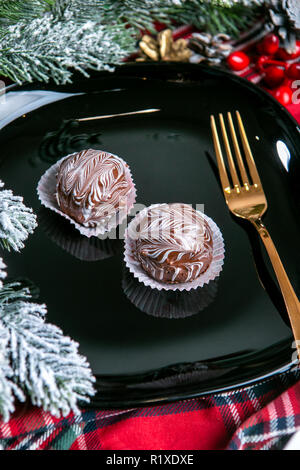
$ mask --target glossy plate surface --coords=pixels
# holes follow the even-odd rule
[[[113,74],[97,74],[89,80],[78,78],[73,85],[61,86],[37,84],[15,88],[14,92],[33,94],[37,89],[67,93],[71,96],[39,108],[15,120],[0,131],[1,155],[1,180],[38,213],[39,227],[28,240],[22,253],[5,253],[5,261],[9,267],[9,277],[28,278],[40,289],[39,301],[48,305],[48,320],[60,326],[64,332],[79,342],[81,352],[86,355],[98,380],[98,392],[92,404],[98,407],[127,406],[188,397],[241,385],[290,367],[293,350],[290,329],[287,325],[286,314],[268,259],[249,225],[240,223],[229,214],[218,181],[209,123],[209,114],[240,109],[269,204],[264,220],[276,245],[289,276],[299,297],[299,160],[300,137],[297,125],[284,109],[265,93],[245,81],[224,72],[200,66],[177,64],[133,64],[122,66]],[[224,268],[218,280],[207,291],[188,298],[171,297],[157,298],[157,293],[146,292],[127,274],[122,262],[122,241],[109,241],[84,240],[60,217],[41,207],[35,190],[41,176],[50,165],[63,156],[84,148],[99,148],[121,156],[129,163],[137,188],[137,202],[147,205],[164,202],[180,202],[204,205],[205,213],[215,221],[223,233],[226,251]],[[80,123],[68,122],[76,118],[134,111],[157,107],[160,112]],[[141,311],[133,302],[147,310],[158,304],[166,312],[177,308],[193,314],[180,319],[159,318]],[[202,310],[195,314],[198,302]]]

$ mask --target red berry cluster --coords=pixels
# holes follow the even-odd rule
[[[269,34],[256,46],[258,55],[256,59],[256,65],[258,70],[263,76],[263,84],[281,104],[287,105],[291,102],[293,92],[291,88],[291,84],[293,80],[300,80],[300,63],[288,63],[288,61],[295,60],[300,56],[300,41],[296,41],[296,49],[294,53],[290,54],[280,46],[279,38],[274,34]],[[240,71],[249,66],[250,62],[249,56],[245,52],[237,51],[230,54],[227,59],[227,63],[231,70]]]

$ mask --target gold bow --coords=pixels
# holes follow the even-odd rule
[[[141,40],[139,44],[140,49],[142,53],[141,57],[138,58],[137,61],[144,61],[148,59],[156,61],[162,60],[165,61],[176,61],[187,62],[191,56],[191,52],[187,46],[188,42],[184,39],[173,40],[172,33],[171,29],[167,29],[158,33],[157,38],[156,39],[148,35],[144,35]]]

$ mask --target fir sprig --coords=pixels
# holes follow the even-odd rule
[[[30,397],[33,404],[39,406],[57,416],[61,413],[65,415],[72,411],[78,412],[78,402],[89,401],[89,397],[94,394],[93,384],[94,378],[86,359],[77,353],[79,345],[68,337],[64,336],[59,328],[44,321],[47,312],[46,306],[32,302],[32,284],[25,288],[20,282],[4,282],[6,275],[6,267],[0,257],[0,415],[6,421],[14,410],[15,397],[23,402],[26,396]],[[1,189],[3,184],[0,180],[0,239],[4,245],[17,251],[24,247],[24,241],[37,225],[35,216],[32,211],[23,204],[23,198],[15,195],[9,190]]]
[[[214,33],[221,32],[236,35],[253,20],[264,0],[190,0],[40,0],[0,0],[0,75],[6,76],[16,82],[39,80],[44,81],[53,80],[57,83],[66,83],[71,81],[73,71],[77,70],[87,76],[89,70],[113,70],[113,66],[119,64],[136,49],[136,42],[142,30],[154,31],[153,21],[157,20],[171,27],[175,24],[193,24],[198,28]]]
[[[45,11],[49,11],[55,4],[55,0],[0,0],[0,25],[2,26],[17,22],[22,19],[29,21],[37,17],[42,15]]]
[[[76,70],[87,76],[87,70],[113,70],[110,64],[119,63],[129,54],[134,51],[135,46],[130,33],[123,25],[99,25],[94,21],[80,22],[76,21],[70,15],[57,21],[51,12],[29,22],[19,22],[8,27],[0,42],[0,69],[2,74],[17,82],[34,80],[47,81],[51,78],[57,83],[66,83],[71,81],[72,70]]]
[[[6,268],[6,266],[3,261],[1,257],[0,260],[0,290],[3,286],[3,280],[6,278],[7,274],[5,270]]]
[[[89,19],[93,18],[98,21],[105,24],[112,24],[118,22],[124,22],[138,31],[146,29],[154,32],[153,21],[159,21],[169,26],[174,27],[174,22],[177,24],[192,24],[197,28],[208,31],[214,34],[218,32],[225,32],[229,34],[235,34],[247,25],[253,20],[264,0],[167,0],[91,0],[60,0],[56,3],[67,8],[72,10],[77,19]]]
[[[21,389],[14,383],[12,379],[13,375],[13,371],[9,363],[7,356],[7,350],[9,339],[9,333],[0,320],[0,416],[2,416],[4,421],[8,421],[10,415],[14,410],[14,400],[16,395],[20,401],[25,401],[25,396]]]
[[[30,233],[32,233],[37,225],[36,217],[33,213],[31,208],[26,207],[23,203],[23,198],[19,196],[14,196],[11,190],[1,190],[4,185],[0,179],[0,245],[8,250],[12,248],[16,251],[18,251],[24,247],[24,242]]]
[[[79,345],[68,337],[64,336],[62,332],[58,327],[45,322],[46,306],[30,302],[30,294],[28,289],[23,287],[18,283],[11,283],[4,286],[0,291],[0,320],[8,336],[5,349],[5,357],[11,366],[12,374],[9,370],[8,381],[8,386],[12,380],[23,393],[30,397],[33,404],[39,406],[57,416],[61,414],[66,415],[72,410],[78,413],[78,401],[89,401],[88,397],[94,394],[93,384],[94,379],[86,359],[78,354]]]

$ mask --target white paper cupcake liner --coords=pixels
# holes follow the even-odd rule
[[[121,252],[122,244],[119,239],[111,239],[107,237],[103,240],[98,237],[87,237],[79,233],[79,231],[64,218],[46,208],[41,207],[38,213],[38,220],[39,224],[49,238],[60,247],[74,257],[82,261],[97,261],[109,258]]]
[[[83,235],[87,237],[104,235],[107,232],[109,232],[114,229],[123,222],[133,207],[136,199],[136,190],[130,169],[126,168],[132,182],[133,186],[131,190],[127,195],[127,206],[125,210],[118,211],[109,221],[105,221],[92,228],[85,227],[77,222],[66,214],[62,212],[57,202],[55,194],[56,192],[56,187],[57,175],[61,162],[67,158],[77,153],[77,151],[62,158],[53,165],[44,173],[40,179],[37,187],[37,191],[40,202],[46,207],[61,215],[77,228],[77,230]],[[112,155],[124,161],[123,159],[113,154]]]
[[[127,268],[124,268],[122,283],[123,292],[133,305],[141,311],[147,314],[158,318],[171,319],[182,319],[200,313],[213,302],[216,296],[218,287],[218,279],[213,280],[209,283],[199,288],[188,291],[170,291],[153,289],[139,282]]]
[[[154,208],[160,206],[160,204],[154,204],[142,210],[130,223],[125,233],[125,244],[124,257],[125,263],[131,273],[141,282],[146,286],[157,289],[187,291],[201,287],[217,277],[222,270],[224,262],[225,250],[223,237],[219,228],[211,218],[201,212],[201,214],[205,219],[209,226],[212,232],[213,250],[213,257],[211,262],[206,271],[193,281],[182,283],[178,283],[170,284],[157,281],[148,275],[144,270],[139,262],[135,258],[135,241],[129,238],[128,231],[132,225],[132,228],[138,224],[139,218],[145,214],[150,208]]]

